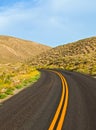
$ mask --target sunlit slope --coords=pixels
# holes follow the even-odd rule
[[[6,36],[0,36],[0,63],[16,62],[21,61],[27,60],[33,57],[34,56],[39,55],[41,53],[50,49],[50,47],[40,44],[36,43],[37,42],[28,41],[12,37]]]
[[[38,56],[33,60],[32,65],[44,67],[56,67],[63,68],[69,70],[74,70],[86,73],[95,74],[96,74],[96,37],[90,37],[92,38],[88,38],[84,39],[71,43],[60,46],[57,47],[50,50],[46,53],[44,53]]]

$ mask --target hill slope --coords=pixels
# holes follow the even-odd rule
[[[96,73],[96,37],[90,37],[92,38],[83,39],[76,42],[71,43],[51,49],[45,53],[42,54],[38,56],[33,60],[32,65],[44,67],[54,67],[58,68],[56,67],[63,68],[69,70],[75,70],[81,72],[87,73],[95,75]]]
[[[40,54],[41,53],[50,49],[50,47],[40,44],[39,44],[35,42],[28,41],[16,38],[7,36],[0,36],[0,63],[16,62],[26,60],[32,58],[32,57]]]

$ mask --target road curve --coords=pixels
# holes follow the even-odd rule
[[[55,70],[55,72],[51,71],[43,70],[41,70],[42,74],[41,73],[41,77],[38,81],[38,82],[33,85],[32,85],[18,94],[14,96],[10,99],[4,102],[2,106],[0,106],[0,130],[50,130],[54,129],[58,130],[62,129],[63,130],[95,130],[96,128],[96,79],[91,78],[91,77],[80,74],[75,72],[71,72],[60,70]],[[53,128],[50,127],[55,117],[57,111],[58,114],[55,124]],[[58,111],[58,108],[60,104],[61,99],[63,100],[61,104],[60,111]],[[59,126],[60,123],[60,128]]]
[[[53,119],[50,125],[48,130],[54,130],[52,129],[61,130],[63,125],[66,113],[68,104],[68,86],[66,80],[63,75],[59,72],[55,71],[52,71],[52,72],[57,74],[60,78],[62,82],[62,86],[61,84],[62,88],[62,91],[60,100],[56,111]]]

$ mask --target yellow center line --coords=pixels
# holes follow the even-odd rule
[[[64,77],[63,76],[64,83],[65,81],[66,92],[65,101],[61,115],[60,119],[58,123],[57,128],[56,130],[61,130],[63,125],[66,113],[68,104],[68,86],[66,81]]]
[[[62,93],[61,97],[60,102],[57,109],[54,117],[48,130],[53,130],[55,126],[57,120],[59,116],[60,110],[61,110],[64,98],[64,96],[65,92],[63,87],[62,92]],[[55,71],[52,72],[57,73],[55,74],[59,75],[59,77],[60,77],[62,82],[62,86],[63,86],[65,85],[64,84],[61,74]]]
[[[61,130],[64,120],[64,119],[66,112],[68,101],[68,88],[67,83],[65,79],[62,75],[62,74],[56,71],[51,71],[57,74],[61,79],[62,83],[62,92],[61,96],[60,101],[55,114],[50,126],[48,130],[53,130],[55,126],[59,116],[60,112],[61,111],[64,100],[65,93],[65,89],[66,89],[66,93],[67,99],[66,97],[64,105],[60,119],[58,123],[57,130]]]

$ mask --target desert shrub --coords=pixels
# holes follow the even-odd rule
[[[13,89],[9,88],[10,89],[6,89],[8,90],[4,93],[8,95],[13,95]]]
[[[23,85],[19,84],[15,86],[15,88],[20,89],[23,87],[21,86]]]
[[[0,93],[0,99],[5,99],[3,98],[7,97],[7,94],[3,93]]]

